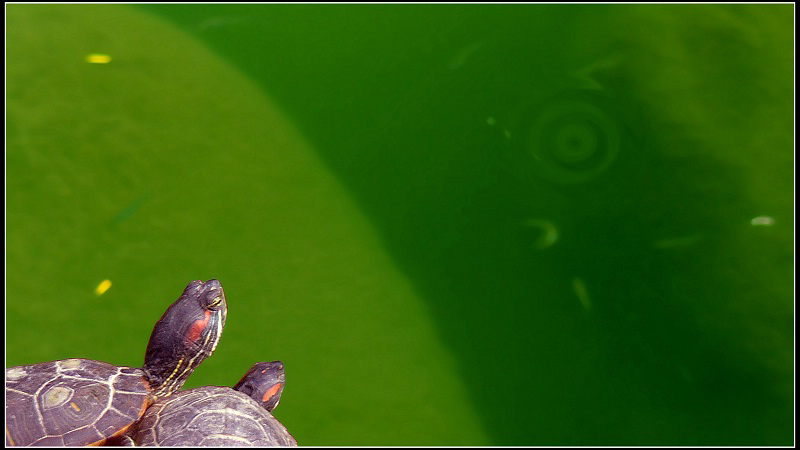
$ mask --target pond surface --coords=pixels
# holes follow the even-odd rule
[[[81,356],[131,366],[140,366],[151,327],[190,280],[218,278],[228,294],[229,317],[218,351],[196,371],[186,386],[233,385],[255,361],[283,360],[288,384],[276,414],[302,445],[791,445],[793,437],[793,11],[791,5],[502,5],[12,5],[7,8],[6,366]]]

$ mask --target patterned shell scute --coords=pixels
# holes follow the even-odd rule
[[[82,359],[69,359],[24,366],[13,367],[6,370],[6,443],[12,445],[86,445],[100,442],[131,425],[141,414],[148,402],[148,386],[140,369],[115,366],[104,362]]]
[[[146,412],[131,434],[135,445],[183,446],[297,446],[296,442],[283,425],[254,400],[242,393],[227,387],[213,387],[209,386],[184,391],[154,404]]]

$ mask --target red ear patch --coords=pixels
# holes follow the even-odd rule
[[[195,343],[198,339],[207,326],[211,316],[211,312],[207,310],[204,318],[196,321],[192,324],[189,330],[186,335],[186,340],[187,344]]]
[[[277,394],[282,386],[282,385],[283,384],[279,383],[270,388],[264,395],[262,399],[262,402],[266,402],[270,400],[270,398]]]

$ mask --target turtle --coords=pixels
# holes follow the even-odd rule
[[[117,366],[101,361],[75,358],[6,368],[6,445],[33,445],[68,446],[99,445],[120,434],[139,419],[149,405],[178,391],[198,365],[215,351],[226,320],[227,305],[223,289],[219,280],[191,281],[181,295],[166,311],[154,327],[146,350],[144,366],[140,368]]]
[[[121,445],[150,446],[297,446],[297,442],[287,430],[270,412],[279,404],[285,381],[284,367],[281,361],[255,363],[234,387],[205,386],[183,391],[158,401],[149,407],[141,419],[127,431],[128,442]]]

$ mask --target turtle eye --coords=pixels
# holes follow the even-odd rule
[[[222,297],[220,296],[215,296],[210,302],[208,306],[210,308],[214,308],[218,307],[221,303],[222,301]]]

